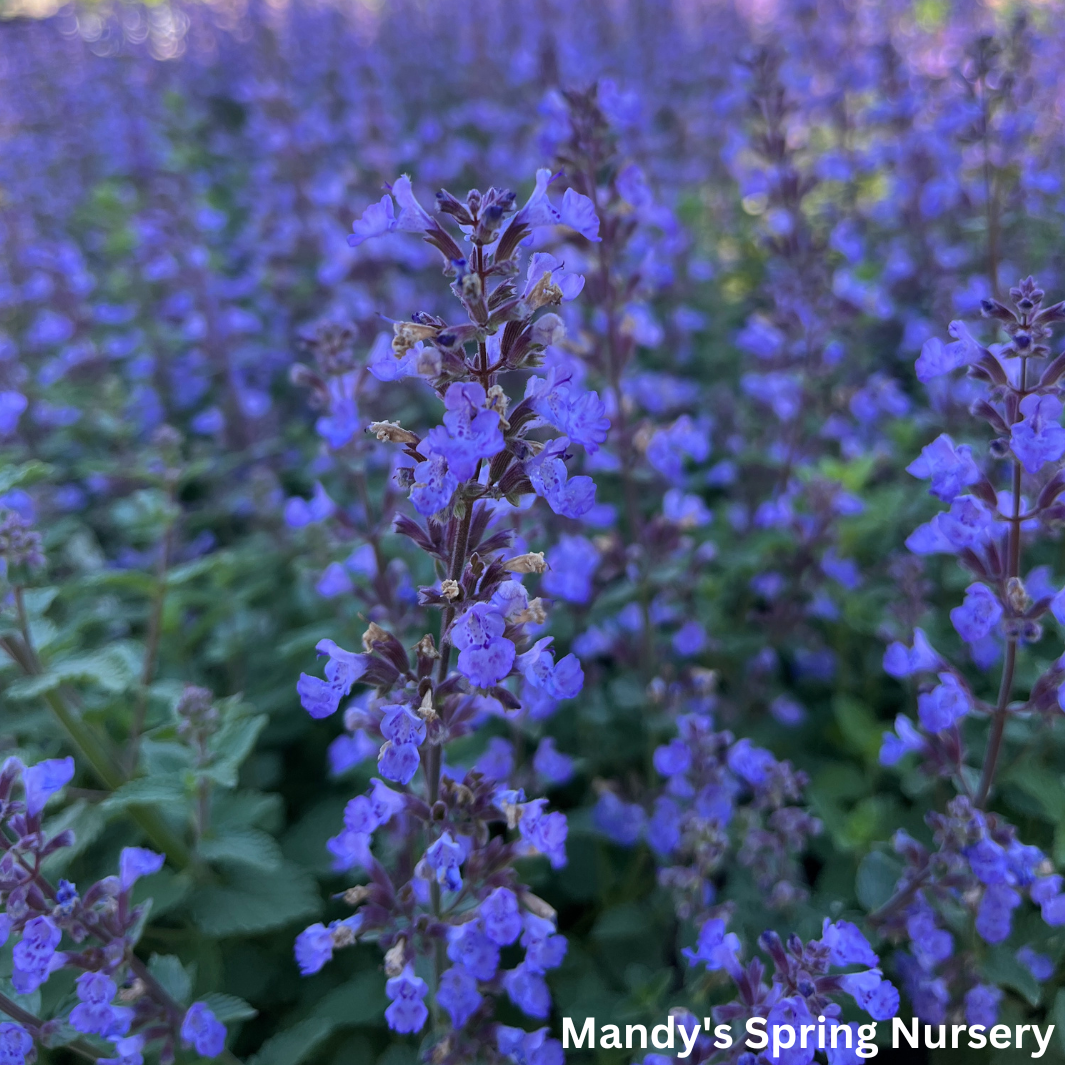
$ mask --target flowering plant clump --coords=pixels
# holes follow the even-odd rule
[[[1060,242],[1065,220],[1062,23],[1056,4],[812,0],[726,4],[649,0],[558,4],[133,2],[52,7],[11,0],[0,47],[0,1060],[185,1065],[204,1059],[260,1065],[563,1065],[592,1059],[663,1065],[663,1052],[717,1065],[847,1065],[887,1042],[892,1018],[925,1025],[1034,1028],[1042,1057],[1062,1056],[1065,832],[1065,602],[1059,533],[1065,514],[1065,449]],[[813,1038],[746,1046],[747,1022],[812,1029]]]

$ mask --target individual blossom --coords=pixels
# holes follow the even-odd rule
[[[1011,447],[1014,454],[1028,473],[1035,474],[1048,462],[1058,462],[1065,454],[1065,428],[1061,424],[1062,403],[1056,396],[1031,394],[1020,400],[1020,412],[1023,416],[1022,420],[1013,424],[1011,428]]]
[[[49,759],[24,769],[22,775],[27,811],[31,816],[40,814],[49,798],[68,784],[73,777],[75,768],[73,757],[59,759]]]
[[[461,965],[456,965],[447,970],[441,978],[437,999],[450,1016],[452,1026],[456,1029],[462,1028],[483,1002],[483,997],[479,992],[476,978]]]
[[[968,643],[974,643],[982,639],[992,632],[1002,617],[1003,609],[997,597],[985,584],[978,582],[967,587],[964,603],[950,611],[951,621],[961,637]]]
[[[553,511],[560,516],[573,519],[581,518],[590,511],[595,502],[596,486],[590,477],[584,475],[570,476],[564,462],[561,457],[569,443],[568,438],[560,437],[546,445],[540,454],[526,463],[525,468],[535,492],[546,501]]]
[[[325,667],[325,680],[301,672],[297,688],[301,703],[311,717],[318,719],[335,713],[342,698],[350,693],[352,685],[362,676],[367,667],[366,656],[342,650],[333,640],[323,639],[315,646],[319,655],[326,655],[330,658]]]
[[[559,539],[558,544],[547,553],[548,567],[542,578],[542,589],[549,595],[575,603],[586,603],[591,599],[593,578],[600,563],[600,556],[594,545],[586,537],[564,534]]]
[[[905,468],[915,477],[932,480],[930,493],[949,503],[965,489],[981,480],[981,473],[972,457],[972,449],[966,445],[956,446],[949,435],[943,433],[923,449],[919,458]]]
[[[972,709],[972,698],[953,673],[944,672],[939,674],[940,684],[930,692],[922,694],[918,697],[918,715],[921,723],[929,732],[938,733],[950,728]]]
[[[203,1057],[212,1058],[221,1055],[225,1048],[226,1028],[215,1016],[209,1007],[202,1002],[195,1002],[187,1011],[182,1022],[180,1033],[183,1044],[187,1047],[191,1046]]]
[[[479,384],[457,382],[449,386],[445,398],[444,426],[431,429],[421,446],[430,453],[442,456],[447,462],[448,469],[460,482],[473,477],[480,460],[490,458],[503,449],[503,440],[498,412],[485,407],[486,395],[484,388]]]
[[[452,891],[458,891],[463,886],[459,868],[463,860],[463,850],[448,831],[426,850],[426,861],[438,883]]]
[[[448,466],[446,457],[442,454],[432,454],[424,461],[416,464],[413,469],[414,478],[410,491],[411,502],[419,514],[429,516],[446,509],[459,483],[458,479]]]
[[[111,1005],[118,987],[106,974],[97,972],[85,972],[76,981],[77,994],[80,1002],[71,1012],[69,1020],[72,1026],[85,1034],[94,1034],[108,1039],[127,1034],[133,1017],[133,1010],[128,1007]]]
[[[517,940],[522,928],[522,920],[517,898],[509,888],[497,888],[481,903],[480,911],[485,933],[491,940],[500,946],[506,946]]]
[[[493,686],[507,676],[514,662],[516,652],[513,643],[504,637],[505,620],[486,603],[477,603],[463,614],[452,627],[451,636],[452,643],[459,650],[458,668],[474,686],[485,688]]]

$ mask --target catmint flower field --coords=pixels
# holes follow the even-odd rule
[[[1029,1061],[1025,1050],[932,1049],[938,1029],[1037,1031],[1042,1061],[1065,1065],[1065,15],[1058,0],[161,0],[44,7],[0,0],[0,1065],[564,1065],[665,1065],[682,1051],[692,1065],[858,1065],[874,1042],[900,1063]],[[748,1048],[750,1023],[841,1030],[848,1039]],[[919,1050],[891,1050],[894,1017],[930,1033]],[[671,1051],[639,1039],[666,1021],[683,1036]]]

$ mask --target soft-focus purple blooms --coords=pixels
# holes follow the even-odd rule
[[[547,594],[575,603],[585,603],[590,599],[593,579],[600,562],[600,556],[593,544],[587,538],[563,534],[560,538],[558,544],[547,553],[548,568],[542,579],[542,588]]]
[[[945,672],[939,674],[940,684],[930,692],[921,694],[918,698],[918,714],[922,725],[930,732],[940,732],[950,728],[973,708],[971,697],[954,674]]]
[[[729,958],[738,955],[740,947],[739,937],[732,933],[726,932],[726,925],[723,919],[716,918],[705,921],[700,930],[696,949],[683,948],[682,952],[691,966],[702,964],[709,970],[714,971],[724,968]]]
[[[998,1018],[999,1004],[1003,996],[1002,991],[995,987],[985,984],[977,984],[966,993],[965,1000],[965,1015],[968,1025],[982,1025],[988,1030],[997,1023]]]
[[[1053,976],[1055,969],[1055,964],[1049,956],[1038,952],[1026,945],[1020,948],[1016,953],[1016,959],[1029,970],[1035,979],[1041,982],[1048,980]]]
[[[367,207],[360,218],[352,224],[353,233],[347,237],[349,245],[356,247],[369,239],[392,232],[397,228],[392,197],[386,194],[377,202]]]
[[[449,929],[447,955],[453,961],[462,965],[479,980],[487,981],[494,978],[499,962],[499,945],[485,934],[480,921],[473,920]]]
[[[987,943],[996,944],[1005,940],[1010,935],[1012,911],[1021,903],[1021,897],[1016,891],[1004,884],[991,884],[986,889],[978,910],[975,926],[978,933]]]
[[[925,342],[915,366],[918,379],[924,383],[978,360],[983,350],[972,337],[964,323],[960,321],[952,321],[949,328],[950,334],[957,339],[952,343],[945,346],[938,337],[931,337]]]
[[[531,1032],[498,1024],[496,1029],[497,1046],[500,1053],[518,1065],[564,1065],[564,1055],[561,1043],[549,1037],[547,1027]]]
[[[614,842],[624,846],[630,846],[636,843],[643,833],[646,822],[646,815],[641,805],[626,803],[611,791],[603,791],[593,811],[593,821],[597,829]]]
[[[858,964],[873,968],[878,965],[879,960],[863,934],[853,923],[843,920],[832,923],[826,918],[823,925],[821,941],[829,948],[831,965],[842,967]]]
[[[522,929],[522,921],[517,898],[509,888],[496,888],[481,904],[480,911],[485,933],[492,941],[501,946],[509,945],[517,939]]]
[[[533,767],[537,774],[546,782],[551,785],[558,786],[565,784],[572,778],[575,772],[574,759],[558,751],[555,747],[555,743],[552,737],[548,736],[542,739],[533,757]]]
[[[284,512],[285,521],[293,529],[324,521],[335,513],[337,507],[320,482],[315,484],[314,492],[310,501],[297,497],[290,498],[285,505]]]
[[[893,677],[900,678],[911,676],[917,673],[937,671],[942,664],[942,658],[932,647],[922,629],[914,629],[913,644],[910,649],[898,642],[890,644],[885,652],[883,663],[884,670]]]

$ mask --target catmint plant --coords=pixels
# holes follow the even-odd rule
[[[525,1042],[535,1038],[540,1056],[557,1044],[494,1022],[494,1000],[504,996],[533,1021],[548,1019],[551,1005],[544,974],[560,965],[566,949],[552,909],[522,886],[513,862],[522,855],[542,855],[557,869],[565,864],[566,818],[503,779],[476,767],[459,773],[446,763],[446,747],[493,715],[514,714],[522,708],[516,684],[551,700],[572,699],[582,690],[583,672],[575,656],[557,654],[549,637],[532,639],[546,612],[522,581],[547,569],[541,552],[515,552],[507,517],[524,497],[537,496],[558,516],[577,520],[594,505],[596,488],[590,477],[570,474],[565,461],[578,446],[595,448],[607,429],[598,398],[555,376],[527,375],[565,330],[552,308],[579,295],[585,279],[549,253],[534,251],[522,265],[522,245],[547,227],[566,226],[594,240],[600,227],[591,201],[570,189],[557,207],[549,195],[552,174],[542,169],[524,206],[506,189],[471,190],[462,201],[443,190],[437,195],[437,212],[457,228],[467,249],[419,204],[405,175],[353,224],[352,246],[400,230],[419,234],[438,251],[465,319],[456,323],[424,312],[394,323],[394,377],[421,377],[443,403],[442,423],[421,433],[384,418],[371,422],[368,431],[402,449],[395,475],[416,514],[398,513],[393,527],[433,561],[439,580],[418,590],[419,603],[438,612],[439,623],[410,649],[375,621],[365,631],[360,654],[323,639],[317,648],[327,659],[324,679],[304,673],[297,687],[304,707],[316,719],[334,714],[356,684],[374,691],[347,711],[363,737],[381,740],[372,789],[348,802],[341,831],[328,844],[338,870],[367,878],[342,894],[354,915],[305,929],[296,942],[296,958],[304,974],[320,970],[336,950],[360,940],[377,941],[385,957],[386,1022],[397,1033],[424,1033],[438,1062],[465,1062],[485,1048],[515,1060],[526,1060]],[[518,943],[525,953],[513,968],[501,968],[500,950]],[[511,397],[514,378],[525,381],[523,396]]]
[[[1061,598],[1043,567],[1027,571],[1025,556],[1065,513],[1058,498],[1064,485],[1065,432],[1060,423],[1059,381],[1065,357],[1052,358],[1049,343],[1053,329],[1065,316],[1065,303],[1044,307],[1044,293],[1029,276],[1010,291],[1010,305],[988,298],[981,309],[1005,333],[1006,341],[984,347],[961,321],[952,323],[950,344],[934,338],[926,342],[916,366],[919,379],[928,383],[964,368],[983,387],[971,410],[994,434],[986,444],[960,444],[944,433],[927,446],[907,470],[930,483],[930,493],[949,507],[912,533],[906,545],[917,555],[952,554],[973,580],[949,618],[977,667],[984,672],[997,665],[997,691],[988,691],[963,667],[935,649],[922,629],[915,629],[911,645],[893,642],[884,655],[884,670],[917,686],[917,720],[900,713],[880,752],[881,763],[892,766],[916,759],[924,776],[949,780],[959,794],[941,810],[928,813],[931,847],[900,830],[893,845],[904,866],[894,893],[869,919],[890,938],[910,944],[896,961],[918,1015],[936,1023],[962,1002],[971,1023],[994,1023],[999,998],[986,974],[987,948],[1010,940],[1015,912],[1028,899],[1052,928],[1065,922],[1065,902],[1059,877],[1042,849],[1022,842],[1015,827],[988,807],[1009,746],[1042,733],[1058,712],[1063,670],[1058,660],[1040,673],[1020,668],[1043,638],[1044,619],[1059,615]],[[954,938],[963,928],[976,935]]]
[[[29,767],[13,756],[0,767],[0,851],[0,888],[5,898],[0,920],[0,941],[13,940],[11,986],[18,997],[32,995],[60,969],[79,972],[75,984],[77,1002],[66,1017],[43,1021],[6,994],[0,996],[0,1010],[12,1020],[3,1024],[1,1047],[6,1061],[19,1065],[35,1060],[34,1047],[69,1046],[83,1056],[112,1065],[142,1065],[147,1047],[159,1052],[159,1060],[173,1062],[178,1047],[191,1047],[203,1058],[229,1057],[225,1050],[226,1029],[204,1001],[185,1008],[173,999],[155,975],[134,952],[148,914],[144,904],[133,902],[133,890],[139,879],[160,872],[165,856],[141,847],[127,847],[120,852],[118,876],[108,876],[81,891],[65,878],[53,884],[42,871],[44,861],[76,843],[70,829],[51,834],[45,828],[43,815],[48,799],[69,784],[74,774],[73,758],[43,760]]]

